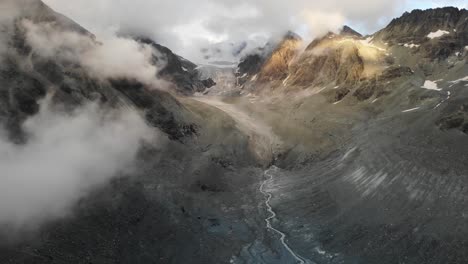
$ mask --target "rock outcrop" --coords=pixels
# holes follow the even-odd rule
[[[426,10],[415,10],[411,12],[407,12],[402,16],[391,21],[389,25],[375,34],[375,39],[392,45],[405,45],[417,48],[423,53],[426,58],[440,60],[445,59],[456,52],[463,53],[464,49],[468,44],[468,11],[464,9],[460,9],[452,7],[439,8]]]
[[[216,84],[213,80],[209,78],[204,80],[199,78],[200,74],[197,70],[197,65],[180,56],[176,55],[168,48],[159,44],[148,38],[137,38],[140,42],[151,45],[155,49],[160,52],[160,56],[154,56],[154,62],[156,65],[160,65],[161,70],[159,71],[158,76],[174,84],[173,89],[184,95],[190,95],[197,92],[202,92],[206,89],[210,88]]]

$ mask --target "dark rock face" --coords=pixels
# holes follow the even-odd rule
[[[210,79],[202,80],[203,85],[207,88],[210,88],[216,85],[216,83],[213,79],[209,78]]]
[[[262,55],[258,54],[252,54],[243,58],[239,64],[238,67],[236,74],[238,80],[239,86],[241,86],[260,71],[263,64],[264,64],[265,60],[265,59]]]
[[[441,130],[449,130],[456,129],[462,131],[463,133],[468,134],[468,106],[467,104],[463,104],[455,111],[451,111],[439,119],[436,124],[438,125]]]
[[[143,84],[130,82],[125,80],[113,80],[107,81],[97,80],[79,65],[56,59],[45,58],[33,52],[25,40],[25,32],[21,24],[13,22],[9,25],[10,31],[3,32],[5,38],[10,38],[10,52],[3,56],[0,68],[0,119],[7,121],[7,128],[15,138],[22,138],[22,133],[18,130],[20,125],[28,116],[36,114],[39,109],[38,101],[45,96],[48,92],[52,94],[51,102],[67,111],[90,101],[98,101],[105,107],[117,107],[130,104],[145,112],[149,122],[168,134],[171,139],[179,140],[196,134],[196,125],[182,121],[180,116],[174,116],[173,111],[184,111],[180,104],[170,95],[161,91],[148,91]],[[93,40],[94,36],[77,24],[53,11],[40,1],[26,0],[31,2],[30,8],[25,8],[19,16],[39,22],[50,22],[61,29],[78,33]],[[167,52],[171,61],[166,71],[167,75],[177,75],[177,67],[181,67],[181,60],[171,53],[158,46],[162,50]],[[187,78],[187,84],[193,82],[193,86],[205,87],[201,80]],[[25,67],[23,62],[29,60],[31,64],[29,67]],[[187,67],[195,68],[195,65],[187,65]]]
[[[387,41],[391,41],[395,43],[400,42],[407,43],[411,41],[424,41],[429,33],[434,32],[440,29],[450,31],[456,30],[458,34],[462,34],[466,28],[464,20],[468,15],[468,11],[463,9],[461,10],[451,7],[441,8],[424,10],[414,10],[410,13],[407,12],[400,17],[393,20],[391,22],[387,27],[377,33],[376,36],[382,38]]]
[[[379,85],[379,84],[376,79],[372,79],[361,83],[360,84],[353,94],[359,101],[364,101],[370,99],[377,91],[381,91],[382,89]]]
[[[458,51],[463,51],[464,47],[468,44],[468,27],[466,21],[468,18],[468,11],[464,9],[459,10],[450,6],[445,8],[441,8],[425,10],[415,10],[410,13],[406,13],[401,17],[393,20],[387,27],[376,33],[375,38],[387,42],[391,45],[395,45],[401,43],[414,44],[421,45],[420,50],[424,53],[425,57],[432,59],[444,59]],[[427,35],[440,30],[448,32],[442,36],[431,39]]]
[[[403,66],[393,66],[386,69],[385,69],[381,75],[379,77],[380,79],[385,80],[390,80],[396,78],[413,75],[414,72],[411,69],[411,68]]]
[[[350,90],[348,88],[344,87],[336,90],[334,98],[334,102],[338,102],[340,101],[350,93]]]
[[[13,5],[19,17],[27,18],[37,23],[40,22],[51,22],[56,23],[56,25],[65,30],[69,30],[74,31],[91,36],[94,36],[88,31],[75,22],[59,13],[55,12],[40,0],[3,0],[0,5],[8,11]],[[16,15],[11,13],[8,15]]]
[[[344,26],[340,33],[342,35],[353,36],[358,37],[362,37],[362,35],[358,32],[348,26]]]
[[[186,124],[178,121],[170,109],[174,107],[182,108],[178,101],[173,97],[169,93],[155,90],[149,90],[145,88],[145,86],[139,83],[131,82],[124,80],[111,81],[113,88],[119,91],[123,94],[136,106],[146,112],[145,116],[147,121],[152,125],[159,128],[168,135],[171,140],[175,140],[182,141],[184,138],[193,136],[197,134],[197,126],[194,124]]]
[[[253,55],[249,55],[242,59],[238,66],[238,74],[241,75],[247,74],[251,76],[259,72],[264,62],[264,58],[262,58],[262,56],[258,54],[251,54]]]
[[[438,123],[441,129],[443,130],[447,130],[452,129],[459,128],[463,125],[464,121],[464,115],[462,114],[457,114],[455,115],[449,116],[441,119]]]
[[[175,54],[168,48],[156,43],[150,39],[146,38],[139,38],[138,40],[143,43],[151,45],[154,48],[161,53],[161,56],[154,56],[154,63],[163,69],[157,74],[162,78],[174,83],[178,92],[188,95],[198,92],[202,92],[206,89],[215,85],[214,81],[210,79],[204,80],[199,80],[199,73],[197,70],[197,65]]]

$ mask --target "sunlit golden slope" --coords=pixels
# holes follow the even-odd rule
[[[294,58],[296,58],[300,51],[301,47],[303,43],[302,39],[293,33],[289,33],[284,39],[278,46],[271,56],[265,63],[260,72],[258,76],[258,80],[262,82],[269,81],[273,81],[284,80],[288,76],[289,72],[289,67]]]
[[[337,85],[345,83],[355,83],[363,78],[367,78],[379,74],[385,67],[386,49],[371,44],[371,39],[364,40],[358,37],[343,35],[330,34],[321,39],[316,40],[310,44],[297,61],[290,66],[290,76],[286,79],[287,84],[292,85],[304,86],[328,84],[335,81]]]

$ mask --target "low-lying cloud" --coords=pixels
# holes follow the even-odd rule
[[[34,52],[46,58],[77,62],[92,76],[99,79],[118,79],[122,78],[139,81],[148,85],[157,86],[161,84],[156,77],[158,69],[154,64],[152,59],[154,55],[158,55],[157,51],[149,45],[140,43],[132,39],[118,37],[111,34],[104,37],[98,41],[86,34],[74,31],[69,31],[61,29],[52,22],[35,23],[27,19],[22,19],[22,25],[25,30],[26,38],[27,43],[31,46]]]
[[[34,228],[47,221],[67,216],[76,202],[95,188],[105,184],[125,170],[130,170],[142,142],[154,140],[155,132],[148,127],[143,120],[136,112],[128,110],[102,110],[95,104],[89,104],[69,114],[52,111],[46,100],[41,105],[41,110],[37,115],[30,118],[24,123],[23,128],[28,136],[27,143],[19,145],[12,143],[4,136],[0,136],[0,166],[1,170],[0,185],[0,226],[7,226],[14,230]]]
[[[200,60],[200,50],[211,44],[220,42],[237,43],[246,41],[253,45],[263,42],[269,38],[284,34],[289,30],[298,31],[304,35],[315,36],[329,30],[335,30],[342,25],[337,24],[349,23],[358,26],[370,32],[384,25],[391,18],[401,13],[403,8],[408,0],[357,0],[353,1],[333,0],[324,1],[316,0],[240,0],[236,1],[228,0],[201,0],[197,1],[175,0],[126,0],[120,1],[98,0],[83,0],[70,2],[61,0],[44,0],[47,4],[69,16],[87,28],[97,33],[116,27],[122,31],[148,35],[182,55],[196,61]]]

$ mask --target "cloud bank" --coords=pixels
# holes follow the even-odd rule
[[[399,13],[407,0],[357,0],[353,1],[333,0],[326,1],[312,0],[241,0],[237,1],[225,0],[201,0],[197,1],[175,0],[171,1],[163,0],[125,0],[121,1],[101,0],[82,0],[78,1],[46,0],[47,4],[69,16],[94,32],[104,32],[110,28],[118,28],[122,31],[150,35],[159,42],[170,47],[182,55],[195,60],[199,60],[199,50],[207,45],[220,42],[235,42],[264,40],[274,35],[283,34],[288,30],[298,30],[307,35],[317,35],[329,30],[335,30],[344,23],[349,23],[357,25],[370,31],[377,29],[392,17]]]
[[[70,113],[60,112],[51,106],[51,95],[43,101],[38,114],[27,119],[21,127],[26,134],[27,141],[23,144],[12,143],[0,124],[0,231],[3,232],[30,231],[49,221],[69,215],[77,201],[85,197],[91,191],[109,182],[112,178],[130,173],[139,149],[144,141],[153,143],[157,132],[147,126],[144,120],[135,110],[125,109],[105,109],[94,103],[89,103]],[[41,16],[55,15],[40,5],[30,7],[32,3],[40,3],[34,0],[3,0],[0,4],[0,58],[12,59],[21,66],[18,70],[29,71],[31,67],[22,67],[31,62],[31,54],[26,55],[18,53],[14,37],[20,38],[24,35],[24,40],[31,47],[33,55],[46,59],[50,59],[65,67],[75,68],[78,64],[91,76],[102,81],[123,78],[136,80],[149,85],[159,84],[156,77],[157,69],[152,60],[156,51],[151,47],[129,39],[117,37],[111,32],[107,35],[102,35],[99,41],[70,25],[48,19],[49,22],[41,22]]]
[[[152,62],[153,54],[158,53],[151,46],[139,43],[131,39],[117,37],[111,34],[104,37],[97,42],[90,36],[73,31],[66,31],[59,28],[53,23],[34,23],[30,20],[24,19],[22,25],[26,31],[26,40],[33,50],[33,51],[46,58],[77,62],[86,69],[88,70],[89,74],[98,79],[113,79],[120,78],[133,79],[149,85],[158,85],[156,78],[158,70]]]
[[[7,226],[11,230],[34,228],[47,221],[66,216],[70,213],[73,205],[93,189],[106,183],[121,172],[131,167],[142,142],[153,140],[154,133],[135,112],[120,110],[104,111],[94,104],[90,104],[77,110],[71,114],[59,113],[52,111],[47,102],[42,102],[40,114],[30,118],[24,123],[23,128],[28,135],[28,140],[26,144],[18,145],[12,143],[0,135],[0,166],[2,173],[0,179],[0,226]]]

